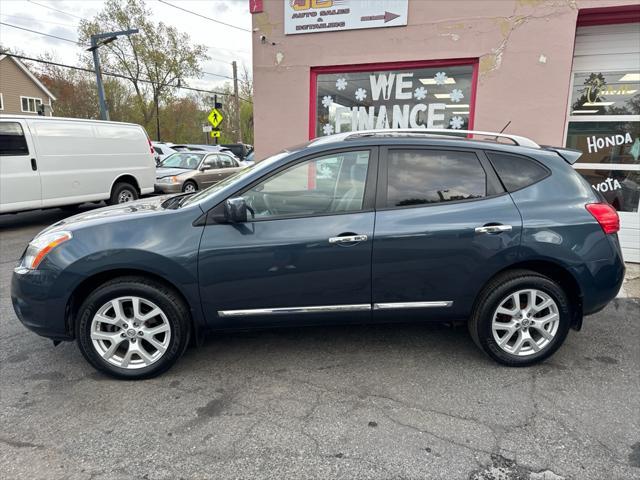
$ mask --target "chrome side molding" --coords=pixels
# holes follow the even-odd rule
[[[439,308],[450,307],[453,305],[453,301],[426,301],[424,302],[404,302],[382,303],[377,303],[373,304],[373,309],[376,310],[405,309],[422,308]]]
[[[371,304],[344,304],[342,305],[312,306],[302,307],[293,307],[271,308],[236,310],[226,310],[218,311],[218,315],[221,317],[246,316],[257,315],[284,314],[307,313],[322,313],[339,312],[362,311],[367,311],[371,310]]]
[[[344,312],[368,311],[373,310],[409,309],[416,308],[435,308],[452,307],[453,301],[428,301],[426,302],[404,302],[365,304],[352,304],[317,306],[295,307],[267,308],[231,310],[224,310],[218,311],[219,317],[253,316],[260,315],[295,314],[298,313],[321,313]]]

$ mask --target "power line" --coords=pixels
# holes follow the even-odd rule
[[[71,43],[78,45],[79,43],[78,41],[69,39],[46,33],[33,30],[4,22],[0,21],[0,24],[3,25],[14,28],[45,36],[53,38]]]
[[[68,23],[63,23],[45,20],[43,20],[39,18],[35,19],[35,21],[39,23],[44,23],[57,25],[71,27],[76,27],[76,25]],[[34,22],[34,18],[31,18],[17,15],[9,14],[0,14],[0,16],[13,18],[15,19],[27,21]]]
[[[15,25],[10,24],[0,21],[0,24],[26,31],[36,34],[40,35],[54,38],[78,45],[80,42],[75,41],[65,38],[26,28]],[[228,79],[233,80],[233,77],[226,75],[205,71],[201,71],[202,74],[224,78]],[[125,55],[131,58],[131,55]]]
[[[87,20],[83,17],[81,17],[55,8],[44,4],[38,3],[32,0],[26,0],[33,4],[61,13],[81,20]]]
[[[161,3],[168,5],[172,7],[183,11],[197,16],[225,26],[237,29],[243,31],[251,33],[252,30],[241,27],[220,21],[212,18],[173,4],[164,0],[157,0]]]
[[[93,69],[68,65],[60,63],[14,54],[7,52],[2,52],[2,55],[5,55],[23,60],[46,64],[90,73],[96,73]],[[204,93],[221,95],[226,96],[232,96],[232,94],[218,91],[213,91],[184,86],[179,86],[172,84],[160,84],[160,86],[169,87],[199,92]],[[106,72],[102,71],[103,75],[115,77],[133,81],[134,79],[125,75],[111,72]],[[156,83],[148,79],[141,78],[136,80],[138,81],[151,84]],[[247,101],[249,100],[243,99],[243,100]]]

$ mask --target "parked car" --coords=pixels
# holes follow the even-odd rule
[[[38,116],[0,115],[0,213],[15,212],[33,209],[73,206],[86,202],[106,201],[111,204],[133,201],[143,194],[152,193],[155,176],[155,166],[153,149],[145,131],[140,125],[125,123]]]
[[[230,155],[223,152],[211,153],[191,151],[193,152],[177,152],[169,156],[159,164],[156,170],[155,192],[160,193],[175,193],[179,192],[192,193],[212,185],[236,173],[243,168],[238,163],[236,159]]]
[[[251,151],[242,161],[238,161],[241,166],[247,167],[251,166],[255,164],[255,158],[254,151]]]
[[[173,148],[173,144],[169,143],[161,142],[152,142],[153,147],[155,152],[155,156],[156,164],[158,164],[167,157],[177,151]]]
[[[252,145],[241,143],[235,143],[231,144],[223,144],[220,146],[227,148],[234,153],[234,154],[240,161],[244,161],[246,158],[254,149]]]
[[[449,321],[466,318],[474,342],[489,356],[503,365],[526,366],[545,360],[562,345],[570,329],[581,330],[584,316],[601,310],[617,295],[625,270],[617,237],[618,215],[572,167],[580,152],[542,147],[520,136],[491,133],[492,137],[513,141],[515,145],[450,136],[448,131],[398,130],[344,133],[315,140],[265,160],[195,194],[152,199],[85,213],[61,221],[37,235],[29,244],[12,277],[12,300],[17,316],[28,328],[55,341],[76,340],[83,355],[97,369],[120,378],[145,378],[164,372],[178,359],[192,339],[200,340],[206,330],[354,322]]]

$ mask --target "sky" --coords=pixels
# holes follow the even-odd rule
[[[206,72],[200,79],[190,79],[186,81],[188,86],[208,90],[218,90],[232,75],[231,62],[236,59],[240,76],[244,66],[251,72],[251,19],[248,0],[167,0],[167,2],[208,17],[249,30],[245,31],[229,27],[175,8],[157,0],[146,0],[147,6],[153,11],[153,22],[162,22],[190,35],[192,42],[206,45],[211,59],[201,63],[201,69]],[[103,7],[104,0],[0,0],[0,22],[14,25],[72,40],[77,40],[77,26],[82,18],[90,19]],[[36,58],[47,52],[53,54],[61,64],[80,65],[78,54],[87,47],[65,41],[36,34],[0,24],[0,45],[20,50],[27,56]]]

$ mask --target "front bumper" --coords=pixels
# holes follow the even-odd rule
[[[14,310],[19,320],[29,329],[42,336],[56,340],[69,340],[73,338],[73,334],[66,327],[66,298],[59,294],[59,274],[51,270],[29,270],[23,267],[15,267],[11,283],[11,297]]]
[[[177,184],[155,183],[154,186],[154,192],[157,193],[167,194],[176,193],[182,193],[182,183]]]

